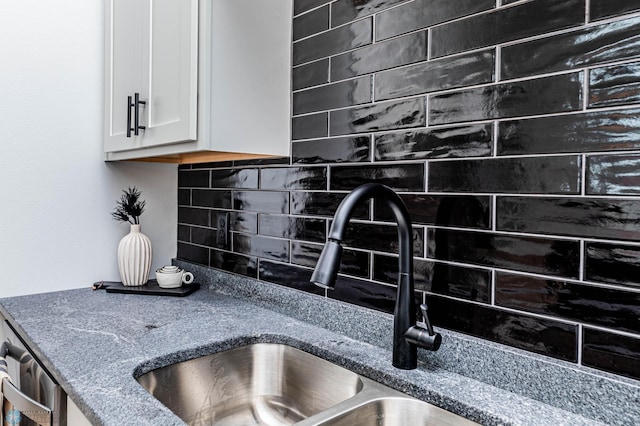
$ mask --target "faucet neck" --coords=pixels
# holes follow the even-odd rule
[[[381,201],[391,209],[398,227],[399,274],[405,273],[413,277],[413,237],[410,216],[404,203],[400,197],[391,189],[384,185],[376,183],[368,183],[358,187],[345,197],[337,209],[329,232],[328,239],[341,242],[345,239],[347,226],[355,209],[363,202],[371,198]],[[411,279],[411,286],[413,290],[413,279]]]

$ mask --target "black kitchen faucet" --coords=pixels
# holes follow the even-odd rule
[[[336,211],[327,242],[311,277],[311,282],[323,288],[333,289],[336,281],[342,250],[341,244],[344,239],[348,223],[355,208],[362,202],[372,198],[385,203],[392,211],[398,227],[399,253],[399,273],[394,313],[393,366],[402,369],[414,369],[417,365],[417,347],[435,351],[439,349],[442,339],[440,335],[434,332],[427,315],[427,305],[420,305],[425,325],[424,327],[415,324],[415,303],[413,269],[413,244],[411,220],[404,202],[391,188],[378,183],[367,183],[356,188],[344,198]]]

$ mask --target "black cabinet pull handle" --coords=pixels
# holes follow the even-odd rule
[[[139,130],[143,130],[147,127],[139,125],[139,109],[140,105],[146,105],[146,101],[142,101],[138,98],[140,97],[139,93],[135,93],[132,100],[132,96],[128,96],[127,103],[127,138],[131,137],[132,130],[135,136],[139,136]],[[133,111],[133,118],[134,124],[132,127],[132,109]]]
[[[139,135],[139,130],[143,130],[147,127],[143,126],[139,126],[139,107],[142,103],[142,105],[146,105],[146,102],[139,99],[139,93],[135,93],[134,96],[134,107],[135,111],[134,122],[135,120],[134,129],[134,133],[136,136]]]
[[[127,133],[126,137],[129,138],[131,137],[131,133],[132,129],[131,125],[132,117],[132,109],[134,105],[132,101],[132,96],[128,96],[127,103]]]

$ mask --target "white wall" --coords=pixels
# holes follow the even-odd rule
[[[102,152],[103,80],[103,0],[20,0],[3,2],[0,12],[0,272],[0,297],[86,287],[99,280],[119,280],[116,257],[118,241],[129,231],[129,226],[112,220],[110,214],[122,189],[134,185],[142,190],[148,208],[141,218],[142,230],[152,241],[154,256],[153,269],[167,263],[176,255],[177,204],[176,199],[177,166],[164,164],[124,163],[104,163]]]

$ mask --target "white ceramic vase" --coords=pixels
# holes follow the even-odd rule
[[[151,267],[152,253],[151,243],[148,237],[140,232],[141,226],[138,224],[131,226],[130,233],[124,236],[120,242],[118,248],[118,263],[121,279],[124,286],[140,286],[147,283]]]

